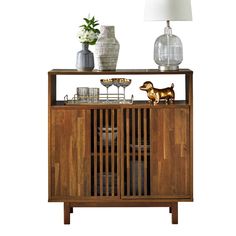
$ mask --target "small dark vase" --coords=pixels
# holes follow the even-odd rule
[[[77,53],[77,57],[76,66],[77,70],[86,71],[92,71],[94,68],[94,56],[92,52],[88,49],[89,45],[85,43],[82,43],[82,50]]]

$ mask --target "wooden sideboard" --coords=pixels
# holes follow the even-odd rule
[[[49,202],[64,202],[64,224],[70,224],[70,215],[75,207],[168,207],[172,217],[172,224],[178,224],[178,202],[193,201],[193,92],[192,71],[187,69],[181,69],[177,71],[170,71],[162,72],[153,69],[147,70],[126,70],[82,72],[71,69],[56,69],[48,72],[48,107],[49,157],[48,161],[49,173]],[[185,80],[185,99],[171,104],[160,103],[154,106],[145,102],[136,101],[132,104],[124,104],[64,105],[65,102],[56,100],[57,80],[57,75],[79,75],[88,76],[105,75],[108,79],[112,76],[146,75],[155,75],[157,81],[159,75],[182,74]]]

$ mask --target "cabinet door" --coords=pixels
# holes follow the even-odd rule
[[[151,170],[150,143],[150,108],[127,108],[123,109],[122,108],[121,133],[121,194],[122,198],[139,197],[147,197],[151,195],[150,170]]]
[[[90,177],[89,170],[90,166],[89,155],[89,128],[90,118],[89,111],[74,109],[69,110],[55,109],[51,111],[50,125],[49,132],[50,132],[49,139],[49,199],[52,200],[62,201],[66,199],[74,199],[90,195]]]
[[[190,145],[189,108],[176,108],[172,107],[164,108],[144,108],[122,109],[121,136],[121,194],[122,198],[178,198],[187,199],[191,198],[191,174]]]
[[[108,198],[120,198],[120,110],[107,108],[108,109],[91,109],[91,145],[90,149],[91,157],[91,196],[97,199]]]
[[[189,108],[164,108],[162,109],[152,109],[150,114],[151,140],[151,169],[150,173],[151,191],[151,195],[162,197],[179,198],[191,198],[191,175],[190,144],[190,123]]]

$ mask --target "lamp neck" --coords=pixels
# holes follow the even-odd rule
[[[168,20],[165,22],[167,23],[167,27],[170,28],[170,21]]]
[[[165,21],[167,22],[167,25],[164,30],[164,34],[171,35],[172,35],[172,28],[170,26],[170,21],[169,20]]]

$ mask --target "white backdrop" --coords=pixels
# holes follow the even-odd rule
[[[84,208],[76,210],[72,217],[70,226],[64,226],[62,204],[54,203],[47,203],[47,71],[54,68],[74,68],[76,52],[81,48],[76,36],[82,18],[90,13],[98,18],[101,24],[115,25],[117,38],[121,45],[118,68],[157,68],[152,58],[154,39],[163,32],[165,22],[144,22],[143,17],[144,0],[88,0],[84,1],[74,0],[9,0],[0,2],[0,95],[1,99],[0,136],[0,235],[93,235],[177,235],[213,235],[217,233],[227,235],[235,235],[235,206],[234,201],[236,197],[235,144],[235,86],[236,77],[234,73],[236,46],[235,26],[236,18],[234,1],[227,0],[223,1],[210,0],[206,1],[192,0],[193,22],[172,22],[173,32],[182,39],[184,47],[184,60],[181,67],[194,69],[194,203],[179,203],[179,225],[172,225],[167,208],[106,208]]]

